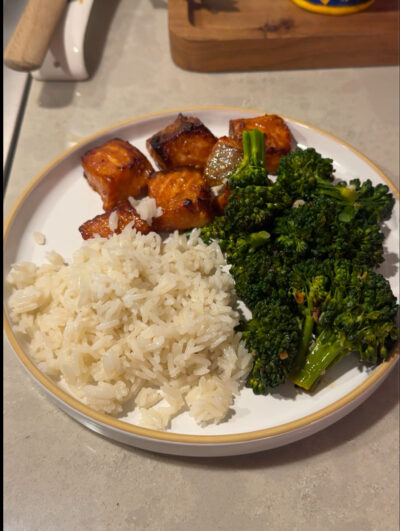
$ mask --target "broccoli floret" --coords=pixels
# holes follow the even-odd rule
[[[311,193],[313,193],[317,185],[330,184],[334,178],[334,170],[331,158],[324,158],[313,148],[302,149],[297,147],[295,150],[286,155],[281,157],[277,172],[277,185],[282,188],[294,199],[308,199]]]
[[[262,248],[265,250],[266,245],[270,250],[270,233],[266,231],[261,231],[248,234],[244,233],[238,235],[234,238],[230,239],[226,246],[226,257],[229,264],[236,265],[242,264],[244,260],[246,260],[248,256],[252,256]]]
[[[287,211],[277,218],[273,232],[276,248],[288,262],[295,263],[313,257],[321,259],[332,258],[342,258],[351,259],[354,263],[376,267],[384,261],[384,251],[383,246],[384,236],[377,223],[371,223],[370,219],[358,213],[351,219],[346,222],[340,218],[341,208],[335,200],[322,196],[317,196],[311,201],[300,205]]]
[[[227,255],[228,262],[233,264],[230,270],[235,282],[235,288],[238,298],[243,301],[252,312],[257,304],[267,298],[272,297],[281,299],[287,302],[288,296],[288,270],[280,258],[272,252],[271,245],[267,244],[261,248],[252,251],[249,249],[243,257],[233,253],[233,251]]]
[[[355,216],[362,217],[371,225],[384,221],[390,217],[395,201],[393,196],[390,191],[388,186],[381,184],[374,186],[369,179],[361,184],[360,179],[353,179],[348,183],[341,181],[335,185],[324,183],[318,183],[313,193],[316,195],[324,195],[330,197],[343,206],[342,210],[339,215],[339,219],[343,221],[351,221]]]
[[[328,295],[329,280],[324,269],[319,261],[315,260],[309,260],[294,266],[291,272],[290,279],[290,292],[298,306],[298,313],[301,317],[302,325],[302,332],[299,347],[294,365],[297,370],[303,367],[310,342],[312,338],[315,325],[318,321],[320,312],[320,307],[322,303]]]
[[[359,179],[354,179],[347,183],[343,181],[334,184],[334,170],[331,159],[322,157],[314,148],[297,149],[281,158],[277,173],[277,185],[285,190],[294,200],[298,199],[309,200],[320,195],[329,197],[343,207],[338,216],[341,221],[350,221],[357,213],[361,213],[368,218],[370,224],[385,220],[390,217],[394,203],[394,198],[386,185],[380,184],[374,187],[370,180],[361,184]]]
[[[214,240],[218,240],[221,247],[223,251],[225,250],[223,247],[223,243],[225,240],[229,240],[230,236],[227,231],[225,225],[225,216],[221,216],[215,218],[212,222],[202,227],[200,235],[203,241],[208,244]]]
[[[362,184],[359,179],[354,179],[350,181],[350,186],[354,187],[358,195],[354,206],[356,211],[361,215],[365,216],[368,220],[369,224],[382,222],[390,218],[395,202],[394,197],[387,185],[381,184],[374,186],[370,180],[364,181]]]
[[[259,231],[264,229],[268,230],[272,221],[278,213],[282,211],[291,204],[291,200],[287,194],[277,187],[270,186],[249,185],[245,187],[235,188],[230,196],[224,212],[224,216],[225,230],[230,233],[251,232]]]
[[[207,244],[212,240],[217,240],[225,253],[229,249],[246,234],[256,232],[267,231],[272,221],[278,213],[282,211],[290,205],[292,201],[290,197],[283,188],[273,186],[268,177],[265,167],[265,153],[264,134],[257,129],[243,132],[243,144],[244,156],[242,161],[234,172],[229,176],[229,185],[232,190],[223,216],[218,217],[210,224],[202,228],[201,237]]]
[[[265,166],[265,135],[259,130],[255,129],[250,131],[244,130],[242,134],[243,154],[242,160],[233,172],[229,175],[228,180],[229,188],[234,189],[237,187],[245,187],[251,185],[267,185],[271,183],[268,177],[268,173]]]
[[[324,290],[326,294],[322,301],[318,298],[312,312],[315,338],[312,346],[308,348],[303,366],[299,369],[298,357],[295,364],[296,369],[289,378],[298,386],[307,390],[313,388],[326,371],[351,352],[358,352],[361,362],[376,364],[387,358],[397,336],[396,317],[398,307],[388,281],[381,275],[365,267],[357,266],[346,260],[326,260],[317,266],[313,263],[297,268],[297,283],[313,285],[310,278],[322,275],[324,279]],[[309,341],[303,326],[302,343]]]
[[[300,329],[296,316],[290,306],[282,304],[278,301],[268,302],[264,300],[256,306],[251,320],[243,324],[241,328],[243,338],[247,348],[254,356],[254,363],[246,383],[247,387],[252,388],[255,394],[265,394],[271,389],[283,383],[292,369],[297,350],[300,334]]]
[[[398,307],[389,285],[383,276],[365,267],[355,265],[347,260],[329,260],[321,261],[313,259],[295,265],[291,271],[280,272],[281,285],[274,276],[276,264],[273,260],[269,262],[270,267],[265,284],[253,277],[257,291],[250,291],[253,285],[250,280],[245,287],[254,299],[252,319],[240,326],[247,348],[254,354],[254,363],[246,384],[258,394],[264,393],[283,382],[288,378],[298,386],[308,390],[314,386],[326,371],[351,351],[357,351],[362,362],[376,364],[387,358],[397,335],[395,319]]]
[[[356,200],[358,196],[354,186],[349,186],[343,181],[333,185],[334,175],[335,171],[333,167],[333,161],[329,158],[324,158],[313,148],[309,148],[303,149],[299,147],[292,152],[282,157],[277,170],[277,185],[285,190],[294,199],[300,199],[309,200],[312,196],[319,195],[323,195],[328,196],[337,201],[344,206],[353,204]]]

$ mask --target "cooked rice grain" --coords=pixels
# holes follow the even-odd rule
[[[75,253],[71,265],[66,265],[58,253],[48,253],[48,263],[38,267],[30,262],[13,265],[7,279],[14,289],[8,301],[10,314],[15,330],[27,336],[32,357],[46,374],[64,380],[73,394],[86,404],[99,411],[114,415],[124,412],[123,405],[133,398],[140,409],[143,425],[159,429],[166,428],[174,416],[185,410],[200,423],[218,422],[224,419],[250,367],[251,358],[234,329],[238,322],[238,313],[232,309],[234,286],[232,278],[224,269],[225,262],[218,244],[205,245],[199,237],[200,230],[196,229],[188,237],[173,233],[164,241],[154,231],[146,235],[138,233],[128,225],[121,234],[108,239],[98,238],[85,241]],[[158,406],[159,399],[168,406]]]

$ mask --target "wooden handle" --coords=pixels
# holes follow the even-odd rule
[[[53,34],[57,24],[67,4],[67,0],[29,0],[29,1],[8,44],[4,53],[4,63],[10,68],[20,71],[31,71],[39,68],[42,64],[50,43]]]

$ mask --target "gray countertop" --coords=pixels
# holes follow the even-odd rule
[[[398,504],[399,488],[399,371],[397,367],[370,398],[350,414],[329,428],[294,444],[254,455],[224,458],[183,458],[153,454],[115,443],[88,430],[59,410],[29,377],[6,341],[4,352],[4,523],[6,530],[166,530],[274,530],[397,531],[399,524]],[[399,165],[399,68],[392,67],[322,70],[203,74],[184,71],[173,64],[169,51],[166,4],[155,0],[120,0],[107,15],[109,26],[103,46],[96,47],[101,56],[93,77],[87,82],[32,82],[5,199],[5,216],[31,179],[57,155],[82,138],[117,122],[143,114],[182,107],[217,105],[256,108],[304,121],[338,136],[365,154],[398,186]]]

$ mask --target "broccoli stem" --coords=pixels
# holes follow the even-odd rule
[[[255,157],[255,161],[259,164],[265,167],[266,156],[265,141],[265,135],[256,129],[250,132],[253,139],[253,156]]]
[[[344,186],[343,187],[330,184],[321,179],[317,179],[317,192],[322,193],[327,196],[331,197],[338,200],[343,200],[348,203],[352,204],[358,199],[358,194],[356,190],[350,187]]]
[[[243,151],[244,156],[242,161],[246,164],[250,163],[251,165],[258,166],[265,166],[265,151],[264,134],[260,131],[256,129],[249,131],[245,130],[242,135]]]
[[[242,137],[243,157],[242,164],[240,165],[246,164],[250,161],[251,151],[252,151],[251,146],[251,138],[247,131],[243,131]]]
[[[297,374],[304,366],[306,358],[306,354],[308,351],[309,345],[311,340],[315,322],[312,316],[309,313],[305,318],[303,328],[301,340],[299,345],[299,349],[296,356],[294,363],[294,367],[293,374]]]
[[[342,358],[347,352],[346,347],[339,342],[331,331],[325,330],[318,336],[312,349],[306,359],[304,366],[295,374],[290,377],[291,381],[296,385],[306,390],[310,390],[325,372]]]

